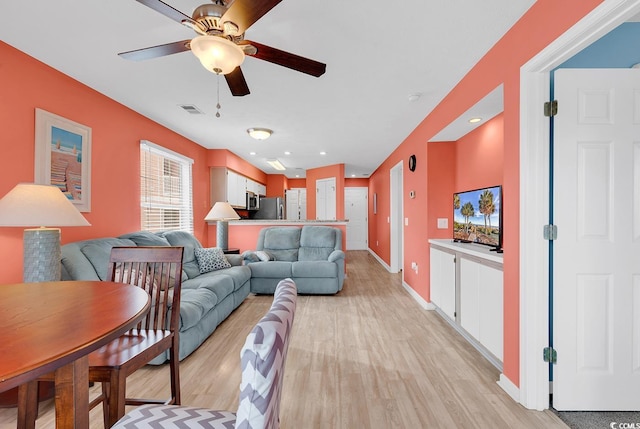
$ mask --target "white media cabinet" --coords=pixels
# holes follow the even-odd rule
[[[503,261],[502,254],[491,251],[489,247],[471,243],[454,242],[450,239],[430,239],[430,291],[431,303],[435,305],[436,311],[458,331],[495,366],[502,372],[503,348]]]

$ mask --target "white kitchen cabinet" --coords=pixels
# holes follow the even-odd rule
[[[451,320],[455,320],[456,302],[456,289],[455,285],[456,279],[456,275],[455,254],[435,248],[431,248],[430,253],[430,279],[431,289],[430,294],[432,303],[442,310]]]
[[[473,345],[490,361],[502,371],[504,326],[503,319],[503,282],[502,255],[491,252],[489,247],[466,243],[455,243],[450,240],[430,240],[430,294],[432,302],[443,316]]]
[[[503,280],[502,271],[462,256],[460,260],[460,325],[501,361],[503,358]]]
[[[242,209],[246,208],[246,177],[224,167],[210,167],[210,181],[211,203],[212,205],[219,201],[226,201],[233,207]]]

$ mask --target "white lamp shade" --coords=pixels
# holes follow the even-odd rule
[[[191,50],[205,68],[217,74],[221,74],[225,75],[230,73],[243,63],[245,55],[241,48],[234,43],[222,37],[205,35],[198,36],[191,40],[190,44]]]
[[[236,220],[240,218],[236,212],[231,206],[228,202],[216,202],[210,211],[205,217],[205,221]]]
[[[56,186],[21,183],[16,186],[0,200],[0,226],[35,227],[91,226],[90,224],[67,197]]]

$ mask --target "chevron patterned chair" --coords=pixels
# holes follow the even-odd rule
[[[115,424],[114,429],[177,429],[181,428],[212,429],[278,429],[280,425],[279,416],[280,400],[284,369],[296,305],[297,289],[295,282],[289,278],[279,281],[274,294],[274,299],[270,309],[249,334],[241,351],[242,380],[240,386],[239,404],[237,412],[219,411],[201,408],[171,405],[145,405],[131,411]]]

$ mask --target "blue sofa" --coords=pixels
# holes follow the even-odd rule
[[[251,270],[251,292],[259,294],[273,294],[279,281],[285,278],[291,278],[297,285],[298,293],[305,294],[334,294],[342,290],[344,280],[345,264],[345,254],[342,250],[342,231],[338,228],[326,226],[305,225],[301,228],[292,226],[276,226],[262,228],[259,234],[256,250],[244,252],[242,256],[246,264]]]
[[[100,238],[70,243],[62,246],[62,280],[105,280],[111,248],[115,246],[184,246],[183,263],[183,276],[180,315],[179,348],[179,359],[184,359],[196,349],[211,335],[218,325],[230,315],[232,311],[240,305],[250,292],[250,280],[251,272],[248,266],[244,266],[241,255],[225,255],[232,267],[201,274],[194,250],[202,247],[198,240],[191,234],[180,231],[171,231],[157,234],[141,231],[114,238]],[[154,359],[150,364],[163,364],[169,355],[163,354]]]
[[[257,250],[269,253],[271,261],[265,262],[251,258],[251,251],[241,255],[225,255],[232,267],[208,272],[202,274],[194,251],[203,245],[191,234],[181,231],[169,231],[161,233],[135,232],[116,237],[100,238],[74,242],[62,246],[62,280],[106,280],[111,248],[115,246],[184,246],[179,339],[180,343],[179,358],[184,359],[200,346],[214,331],[218,325],[230,315],[250,293],[273,294],[279,281],[285,278],[292,278],[298,286],[298,292],[304,294],[334,294],[342,289],[344,278],[344,253],[341,249],[342,234],[340,229],[324,226],[306,226],[300,227],[270,227],[262,229],[258,239]],[[154,359],[150,364],[162,364],[169,356],[164,354]]]

